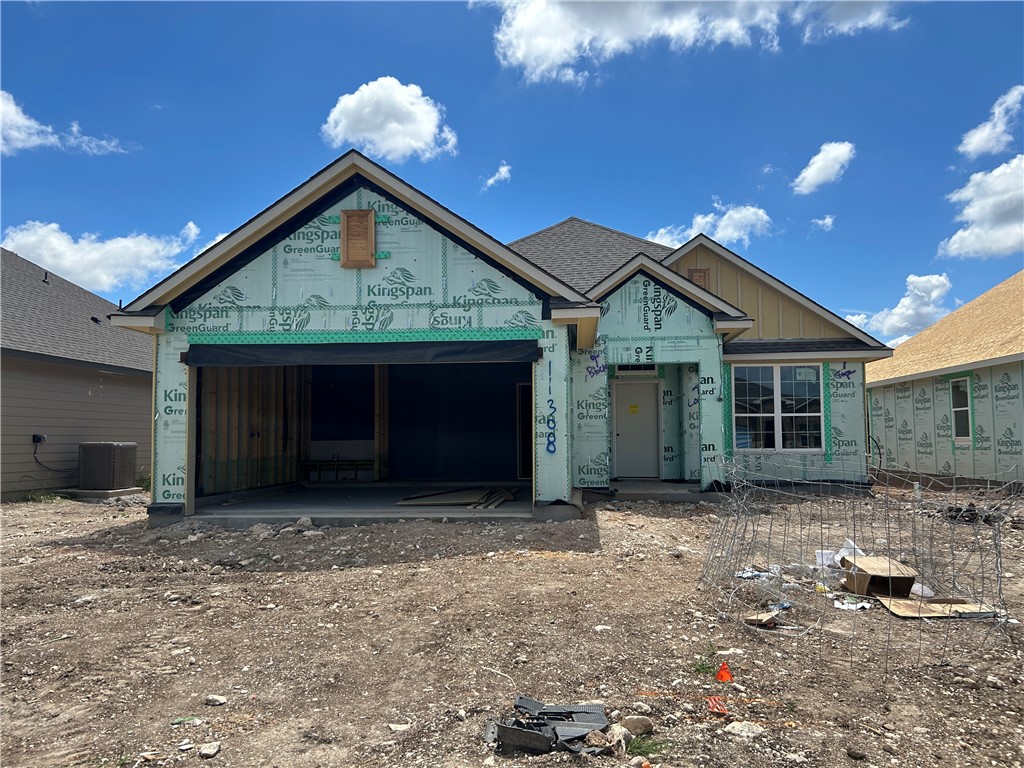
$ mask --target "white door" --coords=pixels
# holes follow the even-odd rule
[[[657,381],[614,382],[615,476],[619,478],[660,478],[661,445],[659,423],[659,385]]]

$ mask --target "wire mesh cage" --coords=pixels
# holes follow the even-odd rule
[[[702,576],[720,614],[743,624],[759,636],[817,637],[819,655],[848,647],[851,653],[839,657],[883,661],[885,668],[911,663],[950,663],[1004,638],[999,631],[1014,620],[1007,615],[1002,586],[1002,534],[1006,526],[1024,526],[1024,503],[1018,471],[990,478],[886,478],[887,483],[807,482],[805,468],[797,460],[769,480],[734,462],[723,467],[732,491],[711,540]]]

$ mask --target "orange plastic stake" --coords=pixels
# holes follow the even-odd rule
[[[716,696],[711,696],[707,698],[709,710],[713,713],[718,714],[728,714],[728,710],[722,697]]]
[[[725,683],[733,682],[733,676],[726,661],[723,661],[716,675],[716,679],[720,682]]]

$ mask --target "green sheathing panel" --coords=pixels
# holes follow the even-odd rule
[[[912,385],[914,438],[914,460],[913,465],[917,467],[919,472],[931,474],[936,473],[936,464],[934,406],[934,391],[930,381],[926,380]]]
[[[572,482],[576,488],[606,488],[610,481],[610,429],[608,372],[603,351],[599,348],[571,353],[572,417]]]
[[[911,468],[915,459],[915,439],[913,423],[913,385],[908,382],[902,382],[895,385],[894,390],[895,406],[894,410],[895,420],[895,459],[898,465]]]
[[[1007,480],[1019,480],[1023,477],[1022,434],[1024,430],[1024,404],[1021,393],[1024,386],[1024,363],[1012,363],[949,375],[923,378],[890,386],[873,388],[870,392],[872,436],[882,444],[883,468],[910,470],[927,474]],[[969,440],[957,441],[953,439],[950,381],[956,378],[968,378],[972,434]]]
[[[684,449],[682,436],[685,425],[683,414],[684,400],[681,381],[681,370],[683,366],[675,364],[661,366],[662,390],[662,431],[663,435],[662,480],[683,480]]]
[[[702,464],[701,459],[700,409],[701,397],[700,370],[698,364],[688,364],[681,367],[683,398],[683,457],[684,479],[690,482],[700,482]]]
[[[827,447],[818,453],[783,452],[734,452],[734,460],[752,479],[770,482],[777,479],[784,481],[832,481],[867,482],[867,437],[865,429],[864,392],[864,364],[838,360],[822,361],[823,402],[822,408],[823,443]]]
[[[572,452],[570,422],[573,411],[567,326],[554,326],[545,330],[542,342],[543,358],[535,364],[535,380],[534,384],[536,421],[535,464],[535,492],[537,501],[570,500]]]
[[[190,343],[312,343],[474,340],[540,338],[541,300],[428,225],[375,194],[361,188],[234,274],[199,299],[168,319],[167,330],[188,333]],[[343,270],[338,259],[341,210],[376,209],[377,266],[371,269]]]
[[[1006,479],[1024,480],[1024,400],[1021,395],[1024,390],[1024,362],[989,368],[992,384],[993,434],[996,468],[997,472]]]
[[[936,474],[953,476],[957,460],[953,437],[949,378],[942,376],[938,376],[930,379],[925,379],[920,382],[924,387],[931,386],[932,394],[932,412],[930,421],[934,443]]]
[[[567,331],[542,320],[542,302],[521,285],[479,259],[420,220],[366,189],[357,190],[176,314],[167,313],[166,332],[158,337],[154,473],[154,500],[173,504],[185,498],[187,369],[178,359],[191,343],[259,344],[542,339],[548,349],[537,373],[546,372],[548,360],[557,374],[555,443],[560,469],[551,469],[554,458],[546,453],[538,459],[539,487],[550,498],[567,499],[568,432],[567,427]],[[378,260],[374,269],[341,269],[339,258],[341,210],[376,209],[375,237]],[[549,399],[538,392],[538,412]]]
[[[187,337],[180,333],[159,335],[157,346],[154,393],[155,397],[154,445],[152,483],[153,500],[158,504],[184,504],[185,492],[187,458],[187,367],[180,362],[180,354],[188,349]]]
[[[663,444],[665,448],[662,464],[665,479],[699,480],[703,487],[724,477],[719,459],[724,449],[724,428],[721,373],[722,369],[721,338],[716,335],[710,318],[649,278],[639,274],[605,299],[598,329],[603,364],[611,366],[656,364],[663,379]]]

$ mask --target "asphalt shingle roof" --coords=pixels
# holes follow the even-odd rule
[[[516,252],[582,293],[600,282],[639,253],[644,253],[659,262],[675,249],[574,217],[571,217],[559,223],[507,244]]]
[[[152,337],[112,326],[107,316],[118,309],[114,304],[5,249],[0,249],[0,346],[3,350],[36,354],[80,362],[152,372],[153,352]]]
[[[870,383],[921,374],[944,369],[966,367],[987,361],[1024,353],[1024,271],[1021,271],[943,318],[898,346],[891,358],[868,363],[866,367],[866,381]]]

